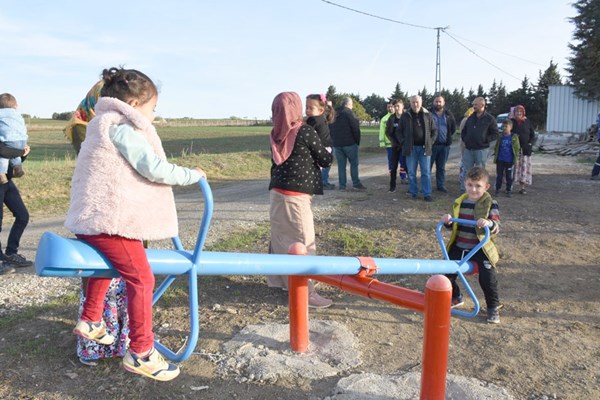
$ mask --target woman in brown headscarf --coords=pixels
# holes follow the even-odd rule
[[[271,179],[269,187],[270,193],[270,213],[271,231],[270,254],[287,254],[289,246],[297,241],[305,244],[309,255],[316,255],[316,249],[312,203],[313,194],[323,195],[323,185],[320,168],[330,166],[333,158],[324,146],[315,130],[310,126],[304,123],[302,115],[303,109],[300,96],[294,92],[286,92],[276,95],[272,105],[273,128],[270,137],[272,156]],[[329,307],[333,302],[318,295],[312,282],[309,285],[309,306],[315,308]],[[272,275],[267,277],[268,286],[287,290],[288,280],[286,275]]]
[[[532,185],[532,168],[531,159],[532,149],[535,138],[535,132],[530,122],[525,115],[525,108],[521,105],[517,105],[514,110],[514,118],[511,119],[513,123],[512,132],[518,135],[521,148],[521,152],[514,168],[514,182],[519,183],[520,187],[519,194],[526,194],[525,185]]]

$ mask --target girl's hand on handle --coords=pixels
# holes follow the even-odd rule
[[[27,156],[30,152],[30,147],[27,143],[27,146],[26,144],[24,148],[24,152],[23,156]]]
[[[201,179],[207,179],[206,173],[200,168],[199,167],[196,167],[192,169],[196,171],[201,175]]]

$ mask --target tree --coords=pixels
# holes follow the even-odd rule
[[[428,92],[427,88],[424,86],[422,90],[416,93],[422,97],[422,103],[425,108],[430,108],[432,105],[434,96]]]
[[[366,111],[371,115],[372,119],[378,120],[382,117],[387,114],[387,103],[386,99],[374,93],[363,100],[362,104]]]
[[[408,101],[408,96],[405,92],[401,90],[401,87],[399,83],[397,83],[394,90],[388,99],[390,102],[396,99],[401,100],[404,102],[406,108]]]
[[[600,0],[578,0],[573,5],[579,14],[569,20],[575,24],[575,30],[573,34],[574,43],[569,43],[569,47],[573,54],[573,57],[569,58],[569,65],[566,69],[570,75],[570,83],[575,86],[575,94],[580,97],[585,99],[592,100],[600,99]]]
[[[557,65],[551,60],[548,68],[543,73],[540,71],[536,90],[535,94],[536,100],[540,110],[539,121],[541,122],[540,126],[545,126],[545,122],[547,117],[547,109],[549,90],[549,85],[562,85],[562,80]]]
[[[336,93],[336,87],[332,85],[330,85],[327,90],[326,95],[327,100],[332,102],[334,108],[338,108],[341,104],[341,99],[342,101],[343,96]]]

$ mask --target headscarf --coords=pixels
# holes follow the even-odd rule
[[[74,132],[74,127],[77,125],[87,126],[87,124],[95,115],[95,106],[97,101],[100,97],[101,90],[104,84],[104,80],[101,80],[92,87],[86,95],[77,108],[68,124],[64,130],[65,135],[70,142],[73,142],[73,135],[78,133]],[[86,138],[84,137],[80,137],[80,143]],[[83,130],[79,130],[76,132],[86,132]],[[82,133],[79,133],[80,136]]]
[[[302,102],[300,96],[294,92],[284,92],[277,95],[273,101],[272,106],[272,112],[273,128],[271,131],[270,140],[272,152],[272,157],[275,164],[280,165],[288,159],[292,152],[298,132],[303,123],[302,112]]]
[[[515,120],[516,120],[518,124],[522,124],[526,118],[525,109],[523,105],[517,105],[514,110]],[[519,110],[522,110],[523,113],[521,118],[517,116],[517,111]]]

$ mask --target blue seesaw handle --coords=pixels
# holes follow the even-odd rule
[[[467,317],[473,317],[479,314],[480,308],[479,302],[473,291],[461,270],[461,266],[470,260],[472,256],[478,252],[488,241],[490,237],[489,227],[485,226],[484,231],[485,235],[483,240],[478,243],[474,248],[469,251],[465,257],[459,261],[457,261],[457,269],[456,273],[463,284],[468,295],[472,300],[474,304],[474,308],[472,312],[467,312],[455,309],[452,309],[452,314]],[[441,230],[445,223],[441,222],[436,226],[436,234],[445,260],[449,260],[448,253],[442,235]],[[453,223],[472,226],[476,226],[477,221],[456,218],[452,218],[449,220]]]
[[[201,179],[198,183],[203,196],[204,206],[204,210],[194,251],[191,258],[192,264],[190,268],[187,272],[188,277],[190,333],[182,351],[174,352],[155,339],[154,345],[160,353],[172,361],[179,362],[185,360],[191,355],[195,348],[199,337],[199,318],[198,287],[198,279],[197,272],[200,260],[200,256],[204,246],[212,217],[214,207],[212,190],[206,179]],[[178,275],[168,275],[154,293],[153,298],[153,306],[172,283]],[[183,246],[179,237],[172,238],[175,249],[180,251],[184,250]]]

